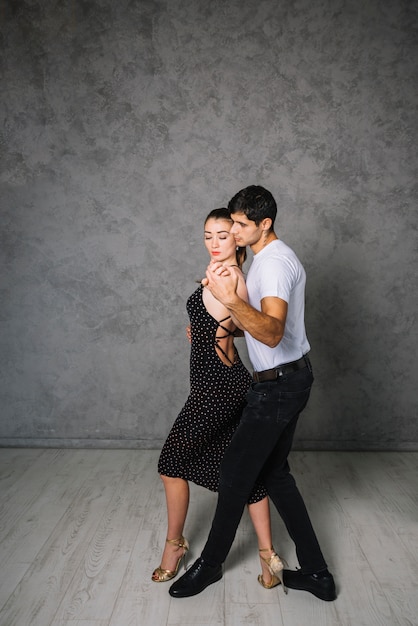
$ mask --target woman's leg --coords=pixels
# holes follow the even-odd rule
[[[189,503],[189,486],[187,481],[181,478],[174,478],[161,475],[165,491],[167,510],[167,540],[174,540],[182,538]],[[179,552],[179,547],[174,544],[165,542],[160,568],[164,570],[174,571],[176,567],[179,557],[183,553]]]
[[[256,503],[248,504],[248,511],[256,533],[258,542],[258,548],[260,552],[260,559],[262,570],[262,576],[264,581],[267,585],[271,583],[272,577],[267,564],[264,559],[269,558],[274,554],[272,539],[269,499],[270,498],[266,497]]]

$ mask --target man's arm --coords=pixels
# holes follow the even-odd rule
[[[254,338],[272,348],[278,345],[283,337],[288,307],[285,301],[276,297],[265,297],[261,302],[261,312],[255,309],[241,298],[237,293],[238,278],[233,268],[225,268],[218,263],[210,265],[206,273],[206,285],[211,292],[230,312],[233,320],[238,327],[250,333]]]
[[[264,298],[261,302],[261,311],[254,309],[251,305],[237,297],[235,301],[228,304],[224,303],[230,312],[233,320],[239,328],[248,332],[257,340],[272,348],[278,345],[283,337],[287,313],[287,303],[282,299],[275,297],[270,297]]]

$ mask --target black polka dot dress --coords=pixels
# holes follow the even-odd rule
[[[232,367],[224,364],[219,357],[215,345],[215,336],[220,323],[207,312],[202,299],[203,289],[200,285],[187,301],[187,306],[192,334],[190,364],[190,393],[184,406],[175,421],[162,449],[158,464],[158,473],[171,477],[179,477],[214,491],[218,490],[220,465],[226,449],[238,424],[245,401],[246,394],[251,382],[251,377],[237,353]],[[249,499],[249,503],[256,502],[268,495],[263,485],[257,483]]]

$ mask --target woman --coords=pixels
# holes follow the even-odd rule
[[[183,533],[189,502],[188,480],[214,491],[218,489],[220,465],[226,448],[239,421],[247,391],[251,383],[251,377],[241,360],[234,344],[234,332],[236,328],[224,306],[214,298],[208,289],[200,285],[186,303],[191,325],[187,330],[191,345],[190,370],[190,395],[175,422],[161,451],[158,467],[165,489],[168,520],[167,537],[160,566],[153,572],[152,581],[165,582],[175,577],[189,547]],[[262,569],[258,580],[263,587],[270,588],[278,585],[283,564],[272,548],[269,503],[264,485],[256,484],[248,502],[248,510],[257,535]],[[238,292],[241,297],[246,299],[245,280],[241,270],[246,257],[246,248],[237,248],[230,230],[233,223],[226,208],[214,209],[205,220],[204,231],[205,245],[212,261],[219,261],[228,266],[237,266],[240,270]]]

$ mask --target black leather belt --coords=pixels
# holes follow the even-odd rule
[[[285,375],[286,374],[294,372],[309,366],[310,368],[310,361],[307,355],[295,361],[281,365],[276,368],[271,369],[258,372],[253,371],[253,381],[257,382],[261,382],[275,380]]]

